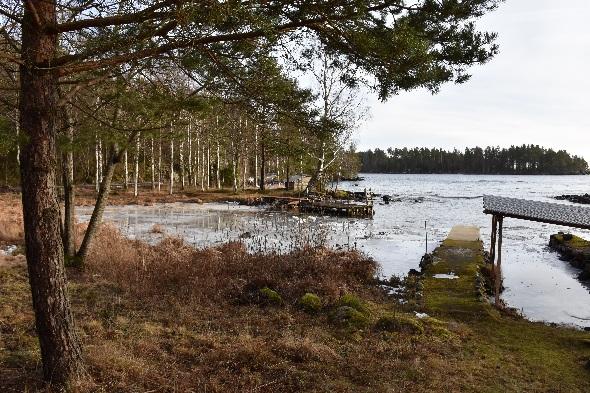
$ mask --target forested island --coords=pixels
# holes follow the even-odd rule
[[[521,145],[508,148],[490,147],[483,148],[479,147],[467,148],[463,151],[456,150],[450,151],[434,148],[389,148],[385,151],[380,149],[370,150],[358,153],[362,164],[362,172],[371,173],[457,174],[461,173],[470,174],[540,175],[566,175],[589,174],[588,164],[585,159],[571,154],[563,150],[556,151],[535,145]]]

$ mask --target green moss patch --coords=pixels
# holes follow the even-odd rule
[[[279,293],[267,287],[263,287],[265,288],[260,289],[259,293],[262,301],[264,304],[277,306],[283,304],[283,300]]]
[[[369,310],[366,303],[358,297],[352,294],[345,294],[338,300],[337,305],[341,307],[349,307],[359,312],[364,314],[368,314]]]
[[[331,312],[329,317],[330,321],[335,325],[342,328],[357,329],[362,329],[368,326],[369,320],[367,316],[354,308],[347,306],[340,306]]]
[[[375,328],[380,331],[395,332],[402,332],[412,334],[420,334],[424,333],[424,327],[420,321],[407,315],[390,313],[386,313],[379,318],[375,324]]]
[[[320,297],[312,293],[305,293],[300,299],[298,303],[301,308],[305,311],[309,313],[316,313],[320,311],[322,307],[322,303]]]

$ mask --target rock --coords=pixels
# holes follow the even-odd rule
[[[408,275],[411,276],[421,276],[422,274],[421,272],[417,270],[412,268],[412,269],[409,270]]]
[[[577,277],[581,280],[586,280],[590,279],[590,242],[571,234],[565,234],[561,232],[550,236],[549,247],[557,251],[563,260],[568,261],[573,266],[584,271]]]
[[[428,253],[423,255],[419,264],[420,268],[423,270],[434,262],[434,258],[433,255]]]
[[[555,196],[554,199],[559,200],[566,200],[573,203],[582,204],[590,204],[590,194],[587,193],[583,195],[565,195]]]

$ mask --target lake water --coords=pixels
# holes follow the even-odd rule
[[[482,196],[486,194],[555,202],[551,196],[567,193],[587,193],[590,188],[590,176],[507,176],[451,175],[399,175],[369,174],[360,182],[347,182],[339,185],[343,189],[362,191],[365,187],[377,193],[391,195],[399,200],[388,205],[376,204],[374,219],[356,219],[329,217],[300,216],[287,212],[269,212],[259,207],[247,207],[228,204],[172,204],[149,206],[107,207],[104,220],[115,222],[128,236],[153,241],[159,240],[163,235],[153,230],[154,223],[160,225],[166,234],[180,236],[196,246],[202,247],[239,239],[253,251],[271,251],[286,252],[303,244],[319,245],[324,244],[342,248],[356,248],[374,257],[381,265],[381,275],[404,275],[412,268],[417,269],[421,257],[426,249],[426,232],[429,238],[428,251],[433,250],[455,224],[480,226],[484,243],[488,248],[491,229],[491,217],[482,213]],[[576,279],[578,271],[572,268],[547,247],[550,235],[568,228],[507,218],[504,222],[503,269],[505,291],[502,297],[509,305],[519,309],[528,319],[590,327],[590,290]],[[81,208],[77,213],[81,221],[89,219],[90,208]],[[590,239],[590,231],[572,230],[574,234]]]

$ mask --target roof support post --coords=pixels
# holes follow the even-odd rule
[[[491,241],[489,255],[489,259],[493,266],[495,262],[496,241],[497,237],[497,216],[493,214],[492,219],[492,226]]]
[[[502,274],[501,270],[502,256],[502,250],[503,228],[503,217],[499,216],[497,219],[498,223],[498,240],[497,261],[495,271],[495,304],[498,308],[500,305],[500,294],[502,283]]]

